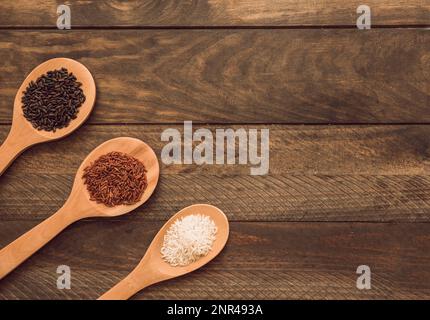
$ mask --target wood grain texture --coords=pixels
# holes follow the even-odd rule
[[[404,299],[411,298],[430,299],[430,288],[428,280],[430,276],[430,223],[406,224],[346,223],[232,223],[230,239],[224,251],[212,262],[202,269],[188,276],[160,284],[143,291],[133,298],[140,299],[335,299]],[[0,299],[95,299],[125,276],[140,260],[151,240],[164,222],[104,221],[80,222],[68,229],[6,278],[0,282]],[[0,222],[0,245],[4,245],[31,226],[34,222]],[[72,290],[58,290],[56,286],[56,270],[58,265],[69,265],[72,271]],[[370,266],[372,271],[372,290],[361,290],[356,289],[357,267],[363,264]]]
[[[355,26],[358,15],[356,11],[358,6],[364,3],[357,0],[312,1],[276,0],[244,0],[232,1],[228,0],[168,1],[151,0],[137,1],[96,0],[78,1],[41,0],[35,5],[31,0],[17,0],[13,1],[3,1],[0,5],[0,26],[7,27],[56,27],[57,14],[56,9],[59,4],[69,4],[72,11],[72,28],[87,27],[113,26],[122,27],[169,26],[222,26],[226,27],[237,26],[329,26],[338,25]],[[429,25],[430,6],[426,0],[403,0],[394,2],[387,0],[369,0],[365,2],[372,8],[372,21],[374,25]]]
[[[205,268],[185,277],[151,287],[137,295],[134,299],[430,299],[430,161],[430,111],[430,63],[429,2],[424,0],[370,0],[365,3],[372,8],[373,30],[363,32],[355,29],[357,0],[314,1],[273,0],[141,1],[71,1],[73,28],[92,29],[71,31],[37,30],[33,28],[55,29],[57,0],[28,1],[0,1],[0,142],[5,138],[11,121],[13,100],[24,77],[38,64],[48,59],[65,55],[83,62],[95,76],[98,99],[90,123],[65,140],[35,147],[25,152],[0,179],[0,249],[57,210],[68,196],[76,170],[88,152],[104,141],[119,136],[132,136],[148,142],[159,156],[164,143],[159,140],[162,131],[186,120],[192,120],[213,131],[217,128],[269,128],[271,137],[270,175],[250,176],[250,166],[167,166],[162,164],[159,187],[146,205],[130,215],[109,219],[92,219],[76,223],[0,282],[0,299],[95,299],[127,275],[142,257],[154,235],[171,215],[185,206],[199,202],[218,205],[231,219],[231,240],[220,256]],[[364,263],[372,269],[372,290],[357,290],[355,269]],[[72,290],[58,290],[56,269],[60,264],[72,267]]]
[[[244,128],[270,128],[271,150],[270,171],[268,176],[250,176],[250,166],[242,165],[161,165],[161,177],[156,192],[147,204],[124,219],[155,221],[163,220],[183,207],[196,203],[210,203],[223,209],[232,221],[430,221],[430,189],[428,137],[430,133],[430,127],[425,125],[357,126],[309,126],[257,125]],[[46,218],[58,209],[68,196],[77,169],[88,153],[99,144],[114,137],[129,136],[141,139],[153,147],[159,158],[165,142],[160,141],[161,132],[169,127],[181,130],[181,126],[155,125],[87,125],[65,140],[38,146],[25,152],[0,179],[0,219],[5,220],[30,220]],[[7,134],[7,127],[0,125],[0,140]],[[231,128],[229,126],[207,126],[213,131],[217,128]],[[196,124],[195,129],[202,128]],[[236,129],[241,126],[230,126]]]
[[[171,123],[189,120],[206,123],[426,123],[430,121],[429,103],[430,63],[430,34],[427,30],[383,29],[369,31],[308,29],[304,30],[92,30],[64,32],[46,31],[2,31],[0,41],[0,97],[0,123],[11,123],[12,102],[24,76],[35,66],[49,58],[67,55],[85,64],[95,76],[98,96],[94,113],[90,119],[91,123]]]

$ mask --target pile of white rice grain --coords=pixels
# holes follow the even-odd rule
[[[213,220],[207,216],[198,214],[196,215],[189,215],[179,219],[174,222],[167,231],[164,240],[161,252],[163,259],[172,266],[186,266],[205,256],[209,253],[216,238],[217,228]]]

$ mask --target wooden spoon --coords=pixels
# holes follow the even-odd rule
[[[96,88],[94,80],[88,69],[80,63],[74,60],[66,58],[56,58],[47,61],[36,67],[26,78],[20,87],[15,98],[12,125],[9,135],[0,147],[0,175],[4,172],[11,163],[26,149],[36,144],[56,140],[64,137],[68,135],[78,128],[89,116],[93,108],[96,97]],[[62,68],[66,68],[76,76],[78,82],[82,83],[82,89],[86,97],[85,101],[79,109],[76,119],[72,120],[67,127],[51,132],[35,129],[30,122],[26,120],[23,114],[21,101],[23,93],[30,82],[35,80],[49,71]]]
[[[184,275],[193,271],[205,265],[217,256],[225,246],[229,235],[229,225],[228,220],[224,213],[219,209],[213,206],[205,204],[196,204],[183,209],[173,216],[161,229],[155,237],[143,258],[136,268],[124,279],[111,289],[100,297],[98,300],[124,300],[129,298],[144,288],[156,283]],[[208,255],[203,257],[187,266],[181,267],[174,267],[164,261],[161,254],[161,250],[166,232],[173,223],[178,219],[191,214],[200,214],[209,216],[215,223],[217,227],[217,232],[216,239],[211,250]]]
[[[156,187],[159,176],[159,164],[155,153],[148,145],[138,139],[123,137],[110,140],[102,144],[91,152],[83,162],[77,172],[70,196],[64,205],[53,215],[1,250],[0,251],[0,280],[52,239],[64,229],[72,223],[84,218],[93,217],[112,217],[125,214],[139,207],[149,199]],[[89,194],[82,178],[84,169],[102,155],[106,154],[113,151],[123,152],[140,160],[145,166],[147,170],[147,177],[148,185],[140,201],[133,205],[124,205],[112,207],[108,207],[90,200]]]

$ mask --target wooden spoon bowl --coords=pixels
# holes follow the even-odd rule
[[[74,60],[66,58],[56,58],[47,61],[41,64],[31,71],[21,85],[15,97],[13,115],[12,126],[8,136],[2,146],[0,146],[0,176],[18,155],[28,148],[36,144],[60,139],[70,134],[82,125],[89,116],[94,106],[96,97],[96,88],[94,80],[88,69],[80,63]],[[53,132],[35,129],[29,121],[24,117],[22,107],[22,100],[23,93],[31,81],[35,81],[41,76],[52,70],[64,68],[76,76],[78,82],[82,83],[81,87],[84,93],[86,100],[79,109],[76,119],[72,120],[68,126]]]
[[[194,271],[205,265],[217,256],[222,250],[226,244],[229,234],[229,225],[227,217],[221,210],[214,206],[206,204],[197,204],[185,208],[177,213],[162,227],[153,240],[143,258],[138,265],[128,276],[99,298],[99,300],[120,300],[127,299],[146,287],[156,283],[178,277]],[[199,214],[208,216],[213,220],[217,227],[217,234],[212,249],[207,255],[192,263],[186,266],[178,266],[174,267],[162,259],[161,250],[166,232],[175,221],[191,214]]]
[[[125,137],[121,137],[107,141],[92,151],[89,155],[83,162],[77,172],[70,196],[62,207],[53,215],[23,235],[0,251],[0,280],[57,235],[69,225],[79,220],[90,217],[111,217],[125,214],[135,209],[145,203],[150,197],[154,191],[158,182],[159,174],[159,164],[155,153],[148,145],[137,139]],[[139,202],[133,205],[124,205],[112,207],[108,207],[90,200],[90,196],[84,184],[83,175],[84,169],[100,156],[114,151],[123,152],[136,158],[144,164],[147,171],[147,187],[142,197]]]
[[[154,191],[158,182],[159,174],[159,166],[156,154],[147,144],[138,139],[126,137],[121,137],[107,141],[96,148],[86,157],[77,171],[71,193],[66,205],[79,208],[79,212],[87,217],[112,217],[125,214],[135,209],[140,206],[148,200]],[[85,168],[87,167],[101,156],[114,151],[121,152],[129,155],[139,160],[144,164],[147,171],[147,180],[148,184],[142,197],[138,203],[131,205],[121,205],[112,207],[108,207],[102,204],[90,200],[90,196],[82,178]]]

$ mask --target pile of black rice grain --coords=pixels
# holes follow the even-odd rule
[[[81,83],[77,81],[76,77],[65,68],[58,70],[49,71],[40,77],[34,82],[32,80],[23,93],[22,101],[24,117],[38,130],[54,131],[68,126],[71,121],[76,118],[80,107],[85,102],[85,96],[81,87]]]

